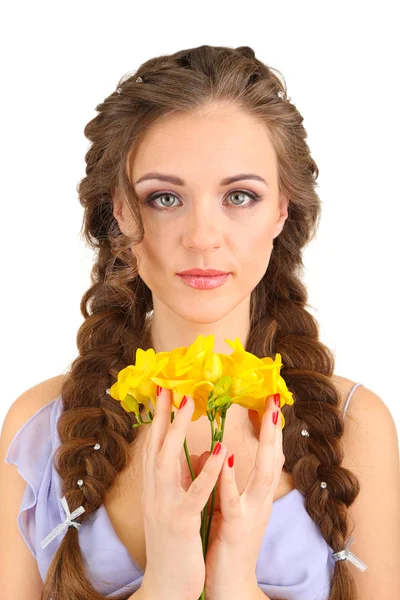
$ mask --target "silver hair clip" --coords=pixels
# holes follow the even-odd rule
[[[135,82],[140,83],[138,82],[143,82],[143,81],[142,77],[137,77],[135,81]],[[116,90],[117,95],[122,93],[122,89],[123,88],[119,87]]]
[[[281,90],[280,89],[277,93],[277,96],[281,98],[281,99],[285,99],[285,95],[283,91]],[[291,97],[287,97],[287,99],[290,103],[292,101]]]
[[[359,570],[364,571],[369,567],[359,559],[351,552],[350,552],[349,548],[354,541],[354,537],[350,536],[347,541],[344,549],[338,552],[332,554],[335,561],[342,560],[347,560],[356,566]]]
[[[81,488],[83,486],[84,482],[82,479],[80,479],[77,481],[77,485]],[[94,446],[94,450],[97,450],[101,448],[101,445],[98,443],[97,442]]]
[[[56,537],[63,533],[69,526],[74,526],[78,531],[82,524],[72,521],[86,511],[85,510],[84,506],[80,506],[71,513],[65,496],[60,500],[66,514],[66,518],[64,522],[60,523],[44,540],[42,540],[41,544],[42,550]]]

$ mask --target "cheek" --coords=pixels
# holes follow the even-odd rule
[[[252,289],[257,285],[264,275],[268,267],[273,247],[273,239],[272,234],[266,233],[264,228],[263,232],[248,238],[245,240],[242,238],[240,245],[236,250],[237,261],[240,271],[240,281],[247,287]]]
[[[240,235],[240,243],[237,250],[241,263],[250,263],[264,265],[269,261],[273,246],[273,234],[267,227],[259,228],[252,228],[252,229],[247,236]],[[242,249],[246,249],[245,253]]]
[[[167,272],[166,270],[168,266],[171,267],[171,253],[165,241],[159,236],[146,234],[146,235],[141,244],[136,247],[137,253],[140,257],[139,273],[143,279],[154,280],[154,277],[158,279]]]

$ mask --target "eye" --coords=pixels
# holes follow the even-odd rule
[[[250,208],[259,202],[262,197],[250,191],[240,190],[235,190],[228,193],[228,197],[234,195],[248,196],[250,200],[247,204],[243,204],[243,200],[240,200],[240,203],[231,205],[234,208]],[[170,198],[169,202],[173,199],[178,198],[178,196],[172,193],[166,192],[168,193],[159,193],[154,195],[150,195],[143,204],[148,205],[152,208],[162,211],[166,211],[170,208],[177,208],[171,204],[163,205],[165,207],[161,208],[153,203],[157,200],[164,198]]]

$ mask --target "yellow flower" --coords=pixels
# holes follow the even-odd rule
[[[168,353],[161,353],[156,355],[154,350],[151,348],[146,351],[139,348],[136,352],[136,360],[135,365],[130,365],[119,371],[117,381],[111,387],[109,391],[111,397],[121,402],[121,406],[128,412],[135,412],[136,416],[140,414],[139,408],[138,404],[142,404],[146,407],[146,411],[150,411],[149,402],[150,398],[155,406],[156,386],[152,381],[152,377],[156,377],[168,363],[169,359]]]
[[[229,340],[224,340],[235,349],[231,356],[232,362],[226,363],[232,378],[230,393],[233,403],[237,403],[245,408],[255,410],[263,413],[265,410],[265,401],[268,396],[279,392],[281,399],[280,404],[281,408],[284,404],[294,404],[293,395],[288,389],[284,380],[280,374],[282,366],[281,354],[277,353],[274,361],[271,357],[258,358],[244,349],[238,337],[233,343]]]
[[[178,409],[184,395],[188,395],[193,398],[195,405],[192,421],[196,420],[202,416],[206,415],[209,394],[214,388],[213,381],[219,378],[222,367],[218,357],[212,351],[215,336],[211,335],[206,337],[199,335],[191,346],[178,348],[168,353],[169,357],[169,362],[157,378],[151,378],[154,383],[172,391],[172,403]]]
[[[285,404],[293,404],[293,397],[280,373],[282,366],[281,355],[277,353],[274,361],[271,357],[259,358],[244,349],[238,337],[235,341],[225,340],[233,349],[231,355],[213,352],[214,335],[205,336],[199,335],[190,347],[180,347],[168,352],[155,353],[153,349],[145,351],[138,349],[136,355],[136,366],[130,365],[118,373],[118,381],[110,389],[110,395],[120,401],[125,410],[138,413],[140,404],[144,404],[148,412],[148,402],[150,398],[156,407],[156,385],[172,390],[172,404],[178,409],[184,394],[194,398],[195,409],[191,420],[196,420],[202,416],[206,416],[208,410],[216,409],[215,418],[219,427],[220,421],[220,412],[223,406],[236,403],[245,408],[257,411],[261,417],[265,410],[265,400],[270,394],[281,393],[281,407]]]

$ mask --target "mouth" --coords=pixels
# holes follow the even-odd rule
[[[219,275],[209,276],[198,276],[190,274],[182,274],[178,273],[178,275],[184,283],[194,288],[206,290],[213,289],[222,285],[225,283],[231,274],[232,273],[224,273]]]
[[[176,273],[179,275],[187,276],[206,277],[210,277],[226,275],[230,274],[229,272],[221,271],[222,270],[208,269],[204,270],[202,269],[196,268]]]

